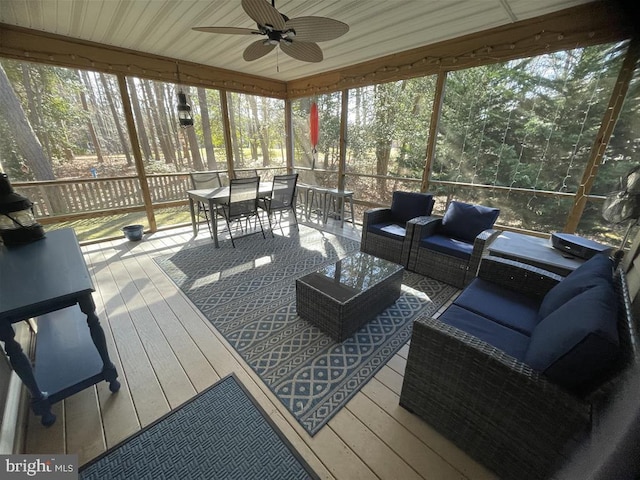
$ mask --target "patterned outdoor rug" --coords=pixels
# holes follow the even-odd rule
[[[224,246],[217,250],[211,244],[185,249],[171,256],[155,258],[158,264],[247,362],[309,433],[313,436],[410,338],[413,319],[422,313],[432,314],[456,292],[456,288],[416,274],[405,272],[401,296],[394,304],[363,327],[352,337],[339,344],[296,314],[295,279],[312,272],[359,249],[359,242],[300,225],[300,233],[294,231],[288,236],[246,239],[234,249]]]
[[[229,375],[184,404],[81,468],[80,479],[112,480],[173,479],[239,479],[315,479],[319,478],[272,422],[267,415],[235,376]]]

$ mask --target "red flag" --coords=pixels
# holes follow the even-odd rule
[[[311,144],[314,151],[318,143],[319,135],[319,129],[318,110],[315,102],[311,104],[310,115],[310,134]]]

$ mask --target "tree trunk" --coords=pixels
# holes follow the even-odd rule
[[[234,159],[234,165],[240,164],[243,159],[240,153],[241,149],[239,143],[237,126],[235,121],[237,113],[236,108],[234,104],[234,94],[231,93],[227,94],[228,101],[229,119],[229,123],[231,132],[232,140],[232,147]]]
[[[268,99],[261,97],[263,117],[262,115],[263,121],[259,129],[261,146],[263,157],[262,165],[266,167],[270,166],[271,162],[270,158],[269,145],[270,145],[269,136],[268,122],[267,120],[268,116],[268,112],[267,105]]]
[[[104,120],[105,116],[100,113],[94,116],[93,125],[104,156],[113,153],[110,140],[111,136],[110,131]],[[94,78],[94,82],[87,71],[78,71],[84,85],[86,85],[86,90],[85,94],[89,107],[95,112],[102,112],[103,106],[99,104],[95,96],[97,85],[93,85],[98,73],[91,72],[91,74]]]
[[[250,132],[249,136],[251,151],[251,156],[254,163],[257,162],[258,156],[257,147],[259,131],[260,131],[260,123],[258,113],[256,97],[252,95],[247,95],[249,106],[250,111],[249,120],[249,124]]]
[[[206,91],[204,88],[198,87],[197,92],[200,110],[204,144],[207,163],[207,169],[212,170],[218,170],[212,139],[212,132],[210,123],[209,112],[206,95]]]
[[[104,160],[101,147],[91,118],[91,114],[84,89],[91,89],[90,85],[85,84],[78,73],[78,81],[82,84],[84,88],[80,92],[80,98],[83,109],[87,114],[87,127],[92,140],[98,163],[103,164]]]
[[[196,133],[194,126],[182,129],[185,135],[188,145],[190,151],[193,169],[196,171],[203,171],[204,167]],[[185,87],[184,92],[186,96],[188,105],[191,104],[190,93],[190,87]]]
[[[17,96],[16,95],[2,66],[0,64],[0,104],[2,104],[7,125],[26,164],[33,173],[36,180],[42,181],[55,179],[55,177],[50,160],[47,156],[28,119]]]
[[[159,118],[159,112],[154,95],[150,87],[150,80],[141,80],[146,94],[150,109],[149,110],[151,113],[161,151],[164,158],[165,163],[175,164],[175,153],[171,147],[171,145],[168,141],[166,132],[163,131],[162,124]]]
[[[154,82],[155,99],[157,103],[156,108],[156,117],[159,127],[159,132],[161,132],[161,138],[165,139],[161,142],[166,146],[163,149],[165,157],[165,164],[173,164],[177,166],[174,145],[171,138],[171,129],[168,123],[168,113],[165,104],[163,86],[157,82]]]
[[[134,165],[130,152],[129,143],[124,134],[119,116],[113,100],[111,89],[106,77],[103,73],[99,73],[99,77],[104,88],[106,98],[110,108],[123,152],[125,156],[127,165],[130,167]]]
[[[143,99],[145,103],[145,106],[144,110],[147,121],[147,125],[149,126],[149,134],[151,146],[153,151],[154,159],[158,161],[160,160],[160,155],[158,143],[159,139],[159,134],[156,130],[152,114],[152,102],[149,98],[148,88],[146,88],[146,84],[145,80],[141,80],[142,91]]]
[[[137,130],[140,147],[144,156],[144,159],[148,161],[152,158],[152,154],[142,112],[140,108],[140,103],[134,79],[131,77],[127,77],[127,81],[130,99],[131,97],[132,108],[136,122],[136,130]]]

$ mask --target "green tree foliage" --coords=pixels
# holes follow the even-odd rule
[[[435,83],[433,77],[420,77],[418,78],[357,88],[350,91],[347,137],[350,151],[349,155],[348,170],[363,173],[374,173],[378,175],[391,175],[418,178],[422,177]]]
[[[86,136],[82,134],[86,120],[86,114],[83,110],[78,93],[82,87],[74,71],[67,69],[42,65],[3,60],[1,64],[9,79],[14,93],[18,98],[33,130],[53,163],[62,163],[72,158],[74,154],[85,152],[88,148]],[[0,151],[4,167],[12,173],[15,180],[34,180],[29,168],[24,168],[29,162],[13,142],[6,124],[6,115],[0,115],[0,129],[3,139],[0,143]]]
[[[284,165],[284,101],[280,100],[237,93],[228,93],[229,101],[231,136],[233,144],[234,161],[237,168],[253,168],[277,164]],[[271,152],[273,148],[276,158],[271,159]]]
[[[579,185],[621,64],[622,49],[618,46],[600,45],[453,72],[447,76],[443,112],[432,175],[432,179],[475,184],[558,192],[575,193]],[[489,193],[472,198],[504,208],[501,221],[528,228],[536,227],[545,230],[561,228],[568,214],[566,201],[545,200],[532,193],[525,202],[521,195],[496,194],[491,190],[484,190]]]

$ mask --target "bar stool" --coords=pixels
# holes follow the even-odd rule
[[[296,206],[300,205],[302,209],[302,213],[308,218],[309,203],[309,199],[312,186],[307,184],[299,183],[296,186],[296,197],[297,199]]]
[[[327,224],[328,216],[331,215],[336,215],[340,217],[340,228],[344,228],[345,216],[345,205],[348,201],[350,207],[351,218],[349,219],[355,228],[355,219],[353,203],[353,191],[340,190],[336,189],[328,189],[325,191],[324,208],[324,212],[323,223]]]
[[[328,189],[323,187],[315,186],[309,186],[308,198],[307,211],[307,217],[311,217],[310,216],[312,212],[317,211],[320,217],[324,220],[326,217],[326,196]]]

